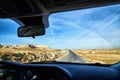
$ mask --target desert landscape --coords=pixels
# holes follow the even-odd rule
[[[77,55],[81,56],[87,61],[90,63],[95,63],[108,64],[112,64],[116,63],[120,61],[120,49],[97,49],[93,50],[73,50]]]
[[[37,62],[44,61],[52,61],[57,59],[65,55],[66,53],[67,55],[67,50],[63,49],[65,50],[59,49],[53,49],[45,45],[35,45],[31,44],[19,45],[2,45],[1,43],[0,48],[0,60],[16,62],[25,63]],[[96,50],[98,49],[91,50],[87,50],[73,49],[72,51],[79,57],[81,57],[86,61],[89,63],[95,63],[108,64],[112,64],[117,62],[120,61],[120,49],[102,49]]]

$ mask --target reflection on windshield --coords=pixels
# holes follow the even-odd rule
[[[101,7],[86,9],[72,11],[56,13],[50,15],[49,20],[50,26],[46,30],[46,35],[37,37],[34,39],[30,37],[22,38],[17,37],[17,28],[20,26],[15,21],[8,19],[0,19],[0,60],[27,63],[33,62],[48,61],[56,60],[56,61],[84,63],[94,63],[111,64],[115,63],[119,61],[120,61],[120,43],[119,45],[120,39],[120,4],[116,4],[118,5],[113,5],[109,6]]]

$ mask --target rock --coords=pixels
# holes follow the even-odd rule
[[[35,45],[31,44],[27,44],[23,45],[19,45],[18,48],[36,48]]]
[[[0,44],[0,48],[3,48],[3,45]]]

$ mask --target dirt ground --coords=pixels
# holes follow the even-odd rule
[[[90,63],[97,63],[108,64],[112,64],[116,63],[120,61],[120,49],[105,49],[101,50],[73,50],[77,55],[81,56],[87,61]]]
[[[31,62],[35,62],[47,60],[47,61],[52,60],[54,60],[64,55],[65,53],[66,55],[66,50],[54,49],[45,49],[41,48],[43,49],[35,48],[0,48],[0,60],[6,60],[16,62],[16,61],[19,62],[26,63]],[[83,57],[83,60],[84,58],[87,62],[88,60],[88,63],[94,63],[109,64],[113,64],[120,61],[120,49],[111,49],[95,50],[77,50],[79,49],[75,50],[76,49],[72,50],[73,52],[79,56]]]

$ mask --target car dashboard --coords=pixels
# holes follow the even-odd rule
[[[60,72],[56,72],[58,71],[53,69],[43,70],[45,69],[42,70],[38,69],[32,70],[23,70],[25,69],[21,70],[8,70],[10,69],[6,70],[4,68],[2,72],[1,70],[1,76],[0,74],[1,78],[0,80],[68,80],[66,76],[65,77],[64,73]]]
[[[24,64],[9,62],[1,62],[0,65],[0,80],[120,80],[120,71],[108,66],[103,66],[87,65],[82,64],[68,63],[40,63],[28,64]]]
[[[17,63],[7,66],[4,65],[4,66],[5,67],[1,66],[0,73],[0,80],[69,80],[68,77],[68,76],[65,71],[58,67],[54,66],[45,66],[44,64],[44,66],[36,64],[32,64],[20,65],[22,66],[15,65]]]

